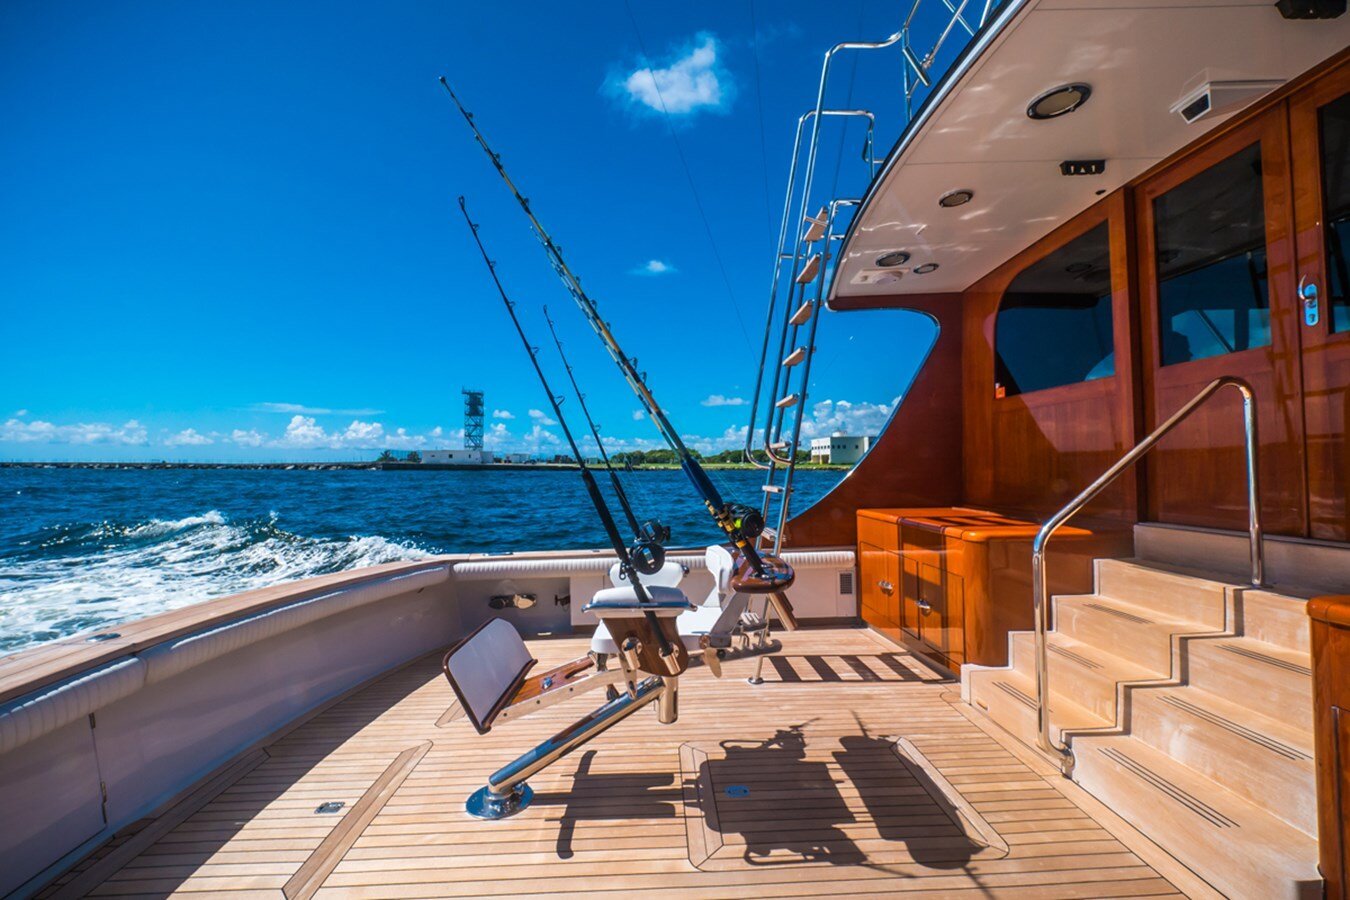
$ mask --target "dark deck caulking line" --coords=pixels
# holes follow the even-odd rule
[[[283,893],[287,900],[308,900],[318,891],[346,853],[430,749],[433,743],[428,741],[401,752],[368,789],[283,887]]]

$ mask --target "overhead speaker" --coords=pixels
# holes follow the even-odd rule
[[[1246,80],[1242,81],[1209,81],[1190,91],[1170,107],[1170,111],[1181,116],[1186,123],[1190,124],[1210,116],[1231,112],[1246,106],[1261,96],[1283,84],[1280,80]]]
[[[1277,0],[1276,7],[1284,19],[1328,19],[1338,17],[1346,12],[1347,6],[1346,0]]]

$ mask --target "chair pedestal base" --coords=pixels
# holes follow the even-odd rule
[[[493,820],[509,817],[527,808],[533,799],[533,790],[528,784],[521,782],[505,795],[495,794],[488,785],[481,788],[469,797],[465,804],[466,812],[475,818]]]

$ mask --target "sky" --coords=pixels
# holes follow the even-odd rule
[[[811,2],[388,3],[84,2],[5,0],[0,18],[0,460],[315,460],[372,458],[381,451],[462,446],[462,387],[486,392],[488,449],[550,454],[562,450],[559,430],[455,205],[463,194],[559,394],[567,385],[540,311],[547,304],[610,451],[658,446],[660,438],[550,269],[525,220],[436,79],[447,76],[471,111],[689,444],[710,451],[744,443],[796,117],[814,104],[822,54],[836,41],[881,38],[895,31],[908,6],[844,0],[826,8]],[[912,313],[877,311],[823,317],[804,435],[879,432],[932,343],[933,325]],[[838,63],[829,103],[873,109],[878,115],[878,156],[893,144],[903,123],[899,55],[886,52]],[[860,127],[831,125],[822,143],[819,196],[859,196],[867,182]],[[586,431],[574,401],[562,404],[576,432]]]

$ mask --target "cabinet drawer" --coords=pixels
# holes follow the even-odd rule
[[[860,544],[868,544],[886,550],[897,551],[900,545],[899,536],[899,526],[895,523],[859,516],[858,521],[858,540]]]

